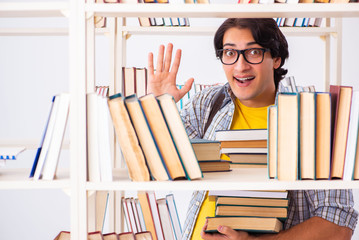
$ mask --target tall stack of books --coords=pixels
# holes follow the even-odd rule
[[[216,140],[221,142],[221,153],[229,156],[231,163],[231,168],[248,167],[267,167],[267,138],[268,133],[267,129],[245,129],[243,130],[224,130],[216,132]]]
[[[283,223],[287,217],[288,204],[287,191],[240,191],[209,191],[209,196],[216,196],[216,202],[215,217],[208,217],[208,223],[207,232],[216,232],[219,225],[225,225],[237,230],[259,233],[277,233],[283,229]]]

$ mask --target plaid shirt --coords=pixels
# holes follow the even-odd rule
[[[353,207],[354,204],[352,190],[336,190],[298,190],[288,191],[289,204],[288,213],[288,217],[283,228],[287,229],[304,221],[314,216],[318,216],[341,226],[345,226],[354,230],[358,219],[358,214]],[[231,124],[235,107],[234,102],[235,97],[227,83],[225,86],[225,97],[222,105],[220,109],[213,119],[205,134],[204,128],[210,113],[210,103],[221,86],[206,88],[201,92],[195,95],[193,99],[185,106],[181,113],[182,118],[187,132],[190,138],[201,138],[215,140],[215,130],[229,129]],[[182,239],[185,240],[191,239],[192,234],[200,208],[205,198],[206,191],[196,191],[193,192],[183,229]]]

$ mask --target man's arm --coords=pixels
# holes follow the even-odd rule
[[[277,234],[267,234],[256,236],[250,235],[244,232],[234,230],[228,227],[224,226],[219,226],[218,231],[222,234],[210,234],[202,232],[202,238],[205,240],[222,240],[220,239],[232,240],[297,240],[350,240],[352,235],[352,230],[347,227],[343,227],[338,225],[319,217],[313,217],[287,230],[282,231]],[[207,226],[205,223],[203,230],[205,230]]]

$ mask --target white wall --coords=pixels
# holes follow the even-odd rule
[[[68,90],[68,37],[5,37],[1,36],[0,41],[0,109],[3,114],[0,126],[0,139],[33,139],[39,143],[50,106],[50,101],[53,95]],[[40,240],[52,239],[61,230],[68,230],[70,225],[70,204],[69,197],[60,190],[23,190],[1,190],[0,195],[0,239],[20,240],[33,236]],[[166,36],[132,36],[128,42],[127,66],[145,67],[147,63],[147,54],[150,50],[156,53],[160,43],[174,42],[175,48],[183,48],[183,59],[178,77],[178,82],[182,82],[190,77],[194,77],[197,83],[209,83],[224,82],[225,78],[220,63],[215,57],[213,48],[212,37]],[[289,37],[290,58],[286,66],[289,70],[289,75],[294,75],[299,85],[315,84],[321,90],[319,86],[323,78],[323,42],[319,38]],[[344,19],[343,58],[343,84],[353,85],[355,90],[359,90],[358,82],[355,78],[359,75],[358,61],[359,51],[357,44],[359,40],[359,33],[357,29],[359,19]],[[97,37],[97,57],[98,63],[96,76],[100,85],[108,83],[108,42],[106,37]],[[37,24],[45,26],[53,24],[66,26],[66,22],[56,19],[50,21],[38,19],[28,19],[21,21],[10,19],[0,19],[0,27],[21,25],[30,26]],[[35,153],[32,149],[20,155],[19,159],[14,162],[9,162],[6,167],[11,168],[20,167],[31,168]],[[182,221],[185,216],[190,192],[174,192]],[[61,155],[60,167],[68,166],[68,151],[64,150]],[[211,24],[218,24],[219,20],[207,20]],[[194,19],[190,22],[194,25],[202,21]],[[359,191],[355,190],[355,198],[359,199]],[[354,239],[359,239],[359,231],[356,231]],[[358,202],[355,207],[359,209]],[[157,195],[162,196],[164,192]]]

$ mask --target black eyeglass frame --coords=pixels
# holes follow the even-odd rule
[[[247,49],[240,50],[234,49],[218,49],[217,51],[217,55],[221,62],[225,65],[231,65],[235,64],[238,60],[241,54],[242,55],[243,55],[245,61],[250,64],[260,64],[263,62],[264,58],[265,51],[266,52],[270,51],[270,49],[268,48],[249,48]],[[262,52],[262,59],[261,61],[257,63],[253,63],[247,60],[247,59],[244,53],[249,50],[253,50],[254,49],[261,50]],[[228,64],[229,63],[224,63],[222,59],[223,53],[224,50],[228,51],[229,50],[237,52],[237,56],[236,60],[232,63]]]

